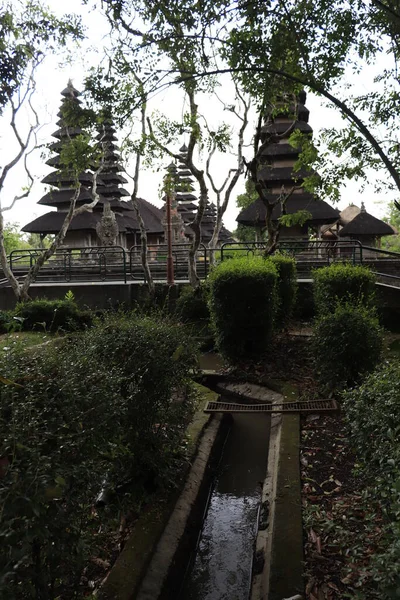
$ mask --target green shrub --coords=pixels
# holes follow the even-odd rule
[[[400,361],[394,361],[383,365],[367,377],[360,387],[343,393],[342,397],[349,438],[356,456],[358,475],[363,475],[366,500],[370,506],[380,505],[384,523],[380,524],[382,534],[379,543],[379,552],[374,553],[368,571],[376,583],[379,598],[397,598],[400,587],[400,575],[398,566],[400,561],[400,451]]]
[[[360,387],[343,393],[344,410],[349,429],[351,442],[357,450],[357,455],[375,475],[383,470],[392,472],[394,464],[400,468],[400,361],[395,361],[390,363],[385,363],[367,377]]]
[[[200,321],[208,321],[210,318],[210,312],[208,306],[207,290],[205,284],[195,289],[191,287],[188,287],[183,290],[176,303],[176,314],[180,320],[185,323],[192,323]]]
[[[7,333],[12,325],[12,313],[5,311],[0,311],[0,334]]]
[[[382,333],[377,320],[373,313],[364,307],[353,307],[347,304],[341,305],[339,304],[334,311],[320,317],[316,322],[314,328],[314,341],[313,346],[315,366],[318,379],[328,389],[339,389],[359,382],[363,376],[374,369],[380,359],[382,347]]]
[[[297,283],[297,275],[295,259],[285,256],[277,254],[272,256],[268,259],[275,265],[278,275],[278,285],[279,303],[276,320],[278,326],[283,327],[289,322],[293,312],[296,301],[298,284]]]
[[[91,556],[101,557],[104,543],[103,534],[115,525],[118,511],[137,511],[155,489],[174,484],[178,467],[181,463],[183,436],[193,409],[189,375],[195,361],[193,342],[183,334],[182,328],[148,318],[142,320],[113,314],[73,339],[66,338],[55,350],[50,344],[39,353],[11,357],[2,366],[2,374],[19,385],[2,385],[0,416],[0,554],[0,596],[12,600],[23,598],[69,599],[83,597],[79,582]],[[105,481],[112,490],[124,483],[124,494],[102,513],[93,512],[93,504]]]
[[[76,303],[72,300],[67,299],[57,300],[38,299],[23,303],[17,305],[14,314],[23,320],[23,330],[37,330],[42,329],[50,332],[54,332],[60,329],[67,331],[71,331],[78,330],[91,325],[92,319],[89,311],[80,311]]]
[[[375,284],[376,278],[369,268],[361,266],[354,266],[349,263],[335,263],[328,267],[313,270],[314,288],[314,298],[317,313],[322,315],[331,312],[338,303],[347,303],[360,304],[369,308],[373,307],[375,302]]]
[[[216,333],[217,345],[222,354],[234,362],[266,351],[273,328],[277,307],[277,274],[275,266],[269,261],[259,257],[232,259],[220,264],[211,274],[209,278],[210,290],[210,309],[212,320]]]

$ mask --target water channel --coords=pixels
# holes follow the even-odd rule
[[[262,485],[266,475],[268,454],[270,418],[267,414],[255,414],[233,415],[232,425],[228,434],[209,499],[197,545],[184,578],[179,600],[246,600],[250,591],[253,554],[261,497]]]

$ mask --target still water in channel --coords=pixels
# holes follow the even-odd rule
[[[187,573],[179,600],[246,600],[250,590],[254,540],[256,536],[258,515],[261,498],[262,483],[266,475],[269,439],[270,417],[265,414],[253,415],[233,415],[233,422],[225,445],[195,554]]]

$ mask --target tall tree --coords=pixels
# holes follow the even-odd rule
[[[70,206],[60,230],[48,247],[41,253],[23,281],[17,280],[8,263],[4,232],[4,213],[12,208],[16,202],[28,196],[34,183],[28,164],[29,156],[36,146],[36,132],[39,125],[39,119],[33,103],[36,84],[35,73],[38,66],[46,57],[46,53],[52,53],[65,46],[69,40],[75,41],[82,38],[83,34],[80,22],[72,15],[59,20],[38,2],[17,0],[5,4],[0,11],[0,27],[2,34],[0,41],[0,71],[2,78],[2,87],[0,93],[0,111],[3,121],[8,122],[17,147],[15,153],[1,169],[0,176],[0,264],[18,300],[24,301],[29,299],[28,290],[43,265],[54,253],[63,241],[72,218],[85,210],[90,210],[97,202],[99,198],[97,191],[97,176],[101,169],[101,164],[95,173],[92,191],[93,201],[83,206],[75,207],[80,189],[78,178],[75,192],[72,196]],[[86,166],[92,163],[97,150],[91,148],[85,138],[71,139],[64,151],[65,168],[70,168],[77,173],[82,169],[83,161]],[[28,183],[21,192],[16,194],[8,207],[3,204],[2,198],[6,182],[10,174],[21,162],[24,166]],[[30,123],[26,131],[22,128],[18,119],[25,108],[30,115]],[[70,115],[64,115],[67,120]]]

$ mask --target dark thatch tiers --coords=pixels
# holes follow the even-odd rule
[[[293,214],[300,210],[306,210],[312,215],[312,219],[309,223],[320,224],[332,223],[336,222],[339,216],[339,212],[324,201],[316,199],[313,195],[304,193],[305,194],[293,195],[286,202],[286,208],[287,214]],[[237,222],[243,225],[255,227],[256,226],[265,226],[266,220],[266,207],[262,200],[258,199],[248,207],[242,211],[237,218]],[[272,220],[275,221],[281,216],[281,207],[280,203],[276,203],[272,213]],[[274,197],[278,200],[278,194]]]
[[[359,214],[340,230],[338,234],[341,237],[369,235],[370,236],[380,236],[393,235],[394,231],[392,227],[386,223],[363,210]]]

